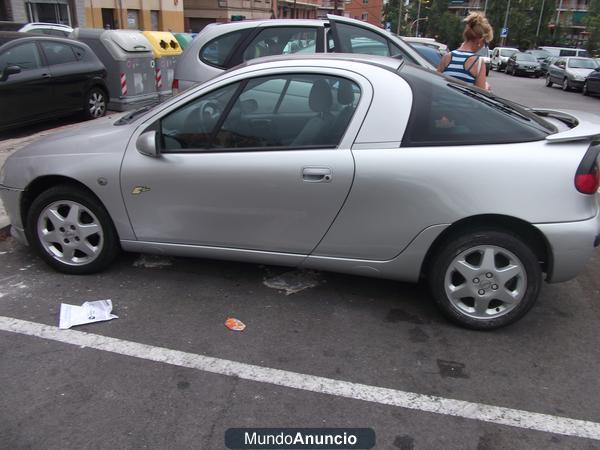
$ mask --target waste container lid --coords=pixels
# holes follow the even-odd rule
[[[160,58],[162,56],[168,56],[179,55],[182,53],[182,49],[179,43],[175,37],[171,32],[144,31],[143,34],[148,40],[152,46],[153,53],[156,58]]]
[[[103,38],[110,39],[120,47],[124,52],[145,52],[152,51],[152,47],[144,35],[137,31],[129,30],[108,30],[104,33]]]

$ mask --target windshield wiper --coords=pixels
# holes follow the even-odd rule
[[[514,115],[522,119],[530,122],[532,119],[523,114],[517,110],[495,99],[495,97],[486,95],[461,86],[450,84],[449,86],[473,98],[475,98],[493,107],[509,114]]]
[[[120,118],[120,119],[115,122],[115,125],[124,125],[129,123],[136,117],[143,114],[144,113],[151,109],[154,105],[155,104],[151,105],[148,105],[133,111]]]

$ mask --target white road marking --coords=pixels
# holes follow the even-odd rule
[[[162,363],[248,380],[330,395],[428,412],[476,420],[515,427],[577,437],[600,440],[600,423],[519,410],[403,391],[361,384],[253,365],[164,348],[73,330],[60,330],[56,327],[7,317],[0,315],[0,330],[47,339],[77,346],[90,348]]]

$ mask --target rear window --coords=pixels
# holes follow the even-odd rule
[[[541,140],[554,131],[553,127],[533,114],[514,104],[473,88],[444,79],[425,76],[421,73],[416,76],[403,75],[413,90],[413,105],[408,125],[403,141],[403,146],[439,146],[495,144],[523,142]]]
[[[220,36],[207,43],[200,51],[200,59],[204,62],[222,68],[224,68],[228,58],[236,47],[244,34],[242,30],[239,31]]]
[[[535,57],[533,55],[529,54],[517,54],[516,57],[517,60],[522,61],[528,61],[533,62],[537,61]]]

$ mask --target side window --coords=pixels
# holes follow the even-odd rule
[[[193,100],[182,107],[162,118],[160,127],[161,131],[161,150],[166,153],[175,152],[195,151],[209,148],[211,144],[211,137],[223,113],[240,83],[234,83]]]
[[[4,70],[5,66],[16,66],[20,67],[22,71],[34,69],[38,68],[42,66],[40,56],[36,44],[32,42],[16,46],[0,54],[0,70]]]
[[[55,65],[76,62],[77,60],[72,46],[56,42],[41,42],[41,45],[49,65]]]
[[[441,83],[431,84],[417,78],[411,78],[410,82],[414,97],[410,119],[403,141],[404,146],[477,145],[496,143],[522,142],[544,139],[547,133],[540,130],[540,126],[531,119],[519,113],[509,114],[504,105],[486,97],[482,98],[467,88],[460,86],[450,89]],[[449,86],[454,87],[451,82]]]
[[[355,83],[338,77],[308,74],[258,78],[249,81],[236,101],[215,138],[214,147],[225,149],[254,148],[258,149],[271,148],[333,148],[338,145],[349,124],[360,97],[360,89]]]
[[[200,59],[209,64],[219,67],[224,68],[226,60],[238,44],[243,34],[242,30],[221,36],[207,43],[200,51]]]
[[[83,48],[75,46],[72,47],[72,48],[76,56],[77,60],[81,60],[83,59],[85,55],[85,51]]]
[[[343,47],[343,51],[347,51],[353,53],[367,54],[383,56],[390,56],[387,39],[379,34],[361,27],[340,23],[336,23],[336,28],[338,31],[339,37]]]
[[[316,44],[317,28],[287,27],[270,27],[262,30],[247,47],[243,55],[243,60],[246,61],[256,58],[265,56],[298,53],[316,53]]]

